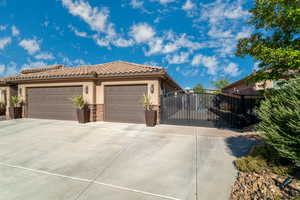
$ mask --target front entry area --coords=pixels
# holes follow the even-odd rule
[[[145,119],[144,110],[142,102],[143,95],[147,93],[147,84],[141,85],[113,85],[104,87],[104,99],[105,111],[104,117],[105,121],[117,122],[136,123],[144,123]]]
[[[69,120],[77,120],[76,113],[76,109],[71,102],[71,98],[75,96],[82,95],[82,86],[70,86],[66,87],[50,87],[28,88],[27,91],[27,117],[30,118],[46,119]]]

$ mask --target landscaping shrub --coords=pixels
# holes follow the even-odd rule
[[[265,170],[284,176],[291,174],[294,174],[295,170],[291,163],[287,162],[287,160],[280,157],[279,156],[277,152],[272,146],[268,145],[265,145],[261,146],[256,146],[247,156],[240,158],[235,161],[235,165],[239,171],[246,172],[251,173],[249,172],[254,172],[259,174],[263,172]]]
[[[298,77],[285,82],[285,83],[280,85],[279,89],[271,91],[271,95],[266,96],[265,100],[261,104],[257,112],[259,117],[261,121],[257,126],[258,131],[262,132],[262,136],[266,141],[266,143],[273,147],[276,152],[277,150],[279,157],[290,160],[297,168],[300,168],[300,77]]]

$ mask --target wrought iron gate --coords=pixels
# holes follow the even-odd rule
[[[168,124],[191,125],[210,127],[221,127],[242,128],[257,122],[258,119],[255,113],[255,108],[259,103],[261,98],[254,96],[241,96],[229,94],[218,94],[196,93],[191,94],[181,93],[183,94],[163,95],[161,97],[161,107],[160,112],[161,123]]]

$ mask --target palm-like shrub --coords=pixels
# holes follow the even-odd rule
[[[274,148],[278,153],[281,157],[289,160],[293,162],[296,166],[300,168],[300,77],[287,81],[281,85],[279,89],[272,91],[265,99],[258,110],[258,115],[261,120],[257,127],[258,131],[262,131],[262,137],[265,138],[266,142]]]
[[[5,108],[5,104],[2,102],[0,102],[0,110],[6,109]]]
[[[146,94],[144,94],[143,97],[142,103],[144,106],[145,110],[152,110],[152,104],[150,98],[150,96]]]
[[[18,107],[22,101],[22,99],[17,96],[12,96],[10,99],[10,101],[13,106],[14,107]]]
[[[76,107],[76,108],[81,109],[83,109],[85,107],[86,103],[82,95],[78,95],[80,96],[76,96],[72,98],[71,99],[71,100]]]

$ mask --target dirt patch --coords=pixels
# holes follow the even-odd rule
[[[284,200],[292,200],[296,199],[300,197],[300,181],[295,180],[290,184],[284,188],[280,188],[277,183],[282,183],[286,177],[280,177],[277,175],[270,173],[266,173],[260,174],[239,172],[237,179],[232,189],[230,200],[273,200],[277,199]]]

